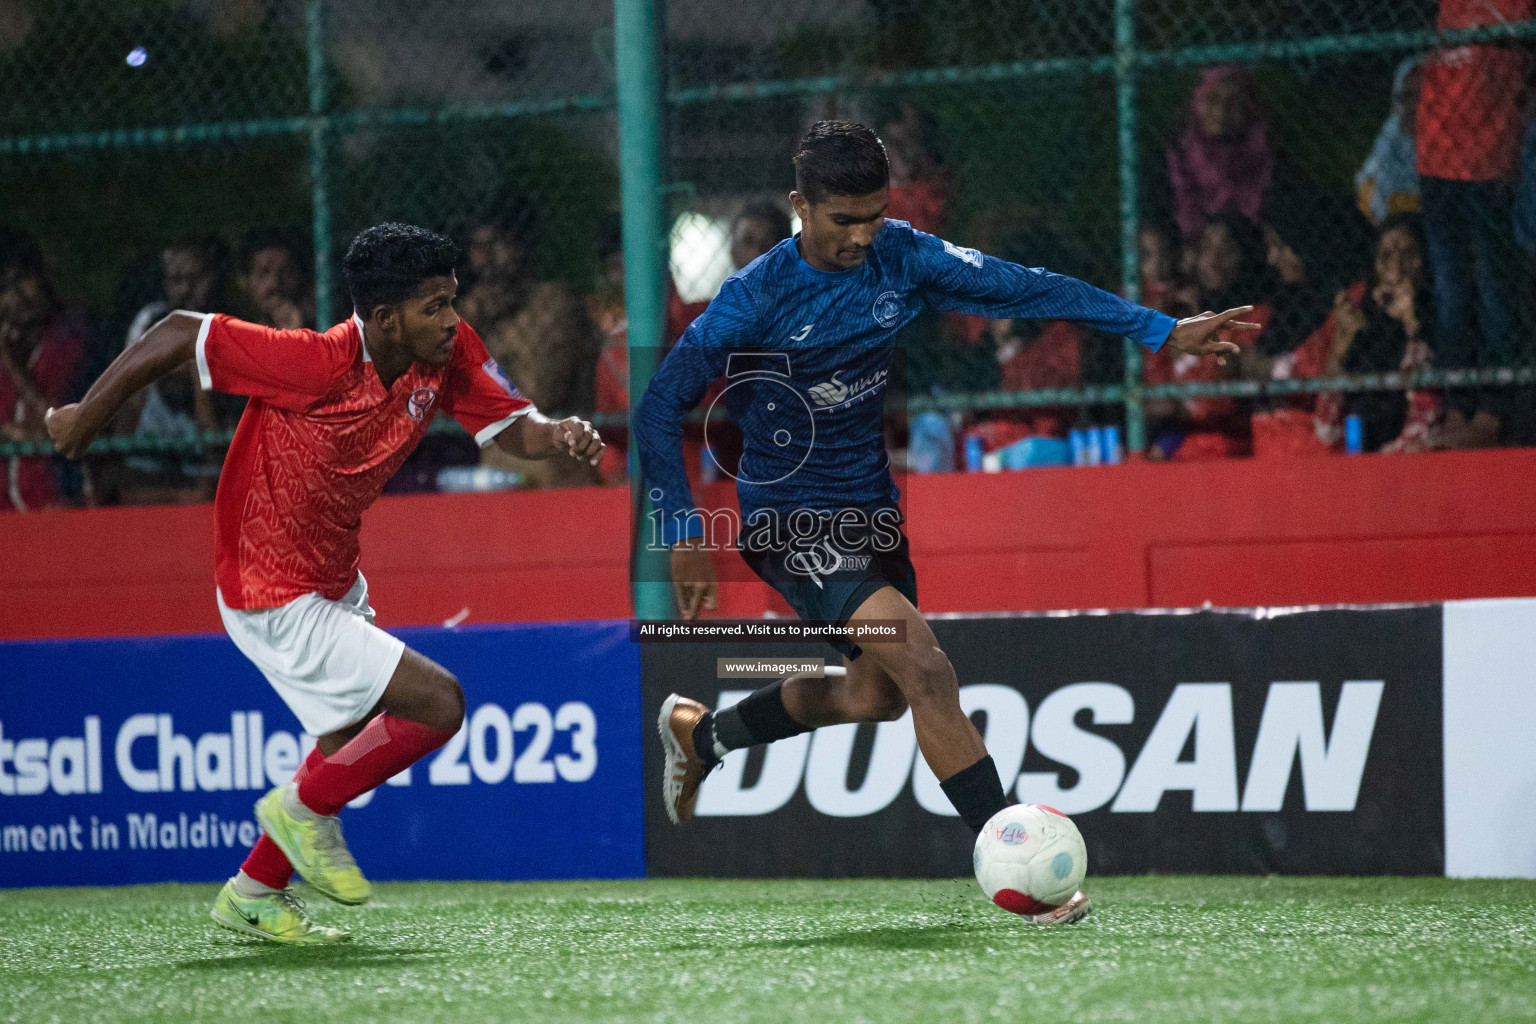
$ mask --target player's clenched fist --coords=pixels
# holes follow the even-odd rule
[[[555,423],[554,440],[556,451],[566,453],[574,458],[586,461],[595,467],[598,463],[605,445],[597,431],[590,423],[577,417],[569,417]]]
[[[45,415],[45,425],[51,440],[57,450],[62,454],[72,459],[78,457],[88,447],[90,440],[80,428],[79,406],[75,402],[61,407],[48,409]]]

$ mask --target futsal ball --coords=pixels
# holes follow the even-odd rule
[[[996,905],[1016,914],[1031,916],[1055,909],[1070,900],[1082,883],[1087,868],[1086,848],[1080,832],[1070,818],[1051,807],[1035,804],[1020,804],[1005,808],[989,819],[976,840],[973,856],[975,875],[984,892]]]

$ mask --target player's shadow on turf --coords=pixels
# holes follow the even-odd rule
[[[716,940],[706,944],[680,944],[668,948],[672,951],[720,949],[723,944],[732,949],[789,949],[809,947],[831,947],[899,951],[914,950],[957,950],[973,944],[979,948],[998,941],[995,931],[975,931],[968,927],[949,924],[845,931],[804,938],[762,939],[724,944]]]
[[[210,971],[231,970],[278,964],[338,969],[350,969],[373,962],[402,962],[437,959],[445,955],[442,950],[403,948],[354,944],[319,946],[294,946],[263,943],[242,947],[239,955],[209,957],[183,961],[175,965],[180,970]]]

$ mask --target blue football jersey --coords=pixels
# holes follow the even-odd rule
[[[1175,320],[1078,280],[1036,268],[1028,268],[949,243],[898,220],[887,220],[861,266],[841,272],[819,271],[801,258],[796,238],[787,239],[730,278],[664,359],[632,416],[643,480],[663,518],[662,540],[669,544],[702,531],[684,469],[681,444],[682,422],[717,378],[727,378],[721,399],[744,435],[737,487],[744,521],[763,508],[784,517],[801,508],[824,514],[851,507],[866,512],[895,505],[899,497],[883,442],[882,413],[898,331],[924,310],[942,310],[1000,318],[1072,320],[1135,339],[1155,351],[1165,342]]]

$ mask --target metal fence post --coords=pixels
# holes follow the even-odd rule
[[[1139,301],[1139,205],[1137,164],[1138,150],[1136,127],[1136,91],[1135,0],[1115,0],[1115,69],[1117,108],[1117,134],[1120,171],[1120,231],[1123,293],[1130,301]],[[1133,453],[1141,453],[1147,444],[1142,393],[1142,351],[1138,342],[1124,339],[1124,396],[1127,450]]]
[[[661,53],[662,0],[615,0],[615,53],[623,246],[625,261],[624,292],[628,334],[628,386],[631,411],[638,402],[655,369],[664,339],[665,283],[668,272],[662,186],[662,147],[664,124]],[[636,618],[665,618],[673,613],[666,552],[648,545],[643,525],[651,503],[644,489],[632,430],[628,466],[632,497],[633,532],[632,597]]]
[[[325,45],[325,0],[308,0],[306,11],[306,42],[309,92],[309,128],[312,224],[315,265],[316,326],[322,330],[329,328],[333,320],[333,280],[331,228],[328,184],[330,136],[328,116],[328,86]]]

